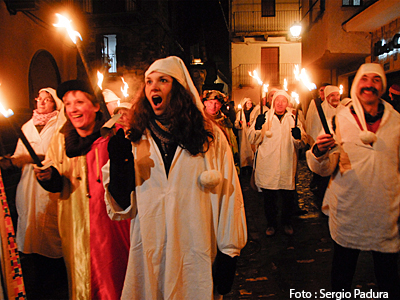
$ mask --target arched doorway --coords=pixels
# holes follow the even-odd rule
[[[35,107],[34,99],[37,95],[38,91],[42,88],[47,87],[57,88],[61,81],[60,73],[56,62],[52,55],[48,51],[44,50],[40,50],[35,53],[32,59],[29,70],[29,89],[30,109]]]

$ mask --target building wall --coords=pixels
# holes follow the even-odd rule
[[[292,63],[301,65],[301,43],[297,42],[288,42],[285,37],[269,37],[267,42],[256,41],[254,38],[246,38],[244,43],[231,43],[232,63],[232,71],[241,64],[261,64],[261,48],[266,47],[279,47],[279,63]],[[259,103],[261,94],[260,87],[257,85],[245,87],[232,86],[232,98],[237,106],[244,97],[250,97],[254,102]]]
[[[53,11],[48,11],[48,14],[43,13],[45,23],[36,22],[28,17],[23,13],[19,12],[15,15],[10,15],[6,8],[4,1],[0,1],[0,39],[2,43],[0,50],[0,77],[1,89],[4,105],[16,111],[29,108],[29,90],[28,81],[29,69],[32,59],[37,51],[42,50],[46,50],[52,55],[56,62],[61,75],[62,80],[70,79],[76,76],[76,50],[74,45],[70,42],[65,40],[65,35],[56,30],[51,24],[58,22]]]
[[[30,97],[29,84],[29,73],[32,60],[39,51],[44,50],[51,54],[55,61],[62,81],[76,78],[77,74],[76,59],[77,52],[74,44],[67,40],[65,33],[59,32],[52,24],[57,22],[57,18],[55,14],[59,9],[46,5],[37,6],[39,8],[31,13],[39,18],[28,17],[29,13],[18,12],[14,15],[9,14],[4,1],[0,1],[0,38],[1,42],[0,53],[0,101],[6,109],[11,108],[15,114],[12,118],[12,122],[15,126],[19,127],[32,117],[32,105],[34,98],[37,94],[38,90],[34,91],[34,95]],[[2,146],[2,151],[8,153],[13,153],[16,144],[17,138],[4,118],[0,117],[0,131]],[[46,69],[39,75],[45,78]],[[54,89],[58,86],[52,86]]]
[[[342,27],[342,23],[347,20],[356,13],[359,8],[353,7],[341,7],[341,1],[325,1],[325,11],[322,13],[314,11],[311,17],[312,21],[311,23],[309,13],[305,16],[303,14],[303,20],[302,24],[305,29],[302,34],[302,54],[303,65],[314,79],[317,84],[324,82],[329,82],[333,84],[339,84],[339,76],[355,71],[356,67],[352,63],[353,58],[357,65],[361,57],[370,55],[371,41],[370,34],[365,32],[346,32]],[[308,1],[302,1],[304,5]],[[306,7],[302,9],[306,12]]]
[[[385,40],[385,43],[389,43],[393,39],[394,35],[400,33],[400,17],[394,21],[389,23],[375,31],[372,34],[371,53],[372,61],[382,64],[386,72],[390,73],[400,70],[400,48],[395,49],[392,51],[378,56],[374,56],[374,44],[379,41]]]

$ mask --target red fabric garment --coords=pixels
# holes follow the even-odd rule
[[[113,221],[108,217],[105,204],[104,197],[103,179],[101,169],[108,160],[108,154],[107,147],[109,139],[99,138],[93,144],[87,156],[88,176],[89,180],[90,202],[90,240],[91,274],[91,289],[92,299],[120,299],[124,281],[128,259],[129,250],[130,226],[130,220],[118,221]]]
[[[377,121],[371,124],[367,123],[366,122],[367,128],[368,130],[374,133],[376,133],[376,132],[378,129],[382,119],[378,119]],[[357,123],[361,130],[363,130],[360,122],[358,118],[358,117],[354,111],[351,111]]]

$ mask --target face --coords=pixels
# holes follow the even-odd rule
[[[280,115],[284,113],[285,112],[287,107],[288,107],[288,101],[286,97],[282,95],[280,95],[275,98],[274,105],[275,112]]]
[[[120,108],[118,112],[118,114],[121,114],[121,116],[117,122],[122,125],[127,129],[129,126],[130,121],[130,117],[129,110],[125,108]]]
[[[324,95],[325,85],[324,87],[320,87],[319,92],[320,97],[323,102],[325,99],[325,93]]]
[[[372,73],[363,75],[358,83],[356,90],[356,94],[361,103],[361,104],[365,104],[370,105],[378,103],[379,99],[382,94],[383,86],[382,79],[379,75]]]
[[[99,104],[93,104],[82,91],[70,91],[65,94],[63,99],[67,116],[71,120],[72,124],[75,128],[80,136],[84,137],[90,135],[93,131],[94,126],[95,124],[96,112],[98,112],[100,108]]]
[[[339,105],[340,101],[340,93],[338,92],[333,92],[328,95],[327,100],[329,104],[336,108]]]
[[[247,110],[251,109],[252,105],[252,102],[251,101],[247,101],[246,104],[246,108]]]
[[[222,104],[220,101],[213,99],[208,100],[204,101],[205,109],[207,113],[211,115],[215,115],[218,113],[222,106]]]
[[[145,82],[145,93],[146,97],[151,105],[155,114],[159,116],[160,115],[164,114],[169,106],[171,95],[170,93],[172,88],[173,81],[172,77],[163,73],[157,72],[152,72],[146,77]]]
[[[55,102],[52,97],[51,94],[45,91],[41,91],[38,96],[39,97],[35,99],[37,102],[37,112],[40,114],[45,114],[50,113],[56,109],[56,105]]]

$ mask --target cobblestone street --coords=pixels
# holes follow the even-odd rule
[[[307,210],[307,214],[293,219],[294,235],[290,236],[285,235],[282,228],[278,228],[277,233],[272,237],[267,237],[265,233],[267,225],[264,215],[262,195],[252,190],[249,184],[250,175],[241,177],[248,225],[248,242],[238,260],[238,265],[233,290],[223,299],[295,299],[294,295],[290,296],[291,289],[297,292],[306,292],[311,293],[313,299],[320,299],[324,298],[322,293],[330,291],[330,266],[332,254],[332,242],[329,234],[328,223],[328,218],[321,213],[314,202],[314,196],[309,187],[311,175],[304,159],[299,161],[299,168],[297,189],[301,208]],[[367,252],[361,252],[358,263],[352,287],[365,292],[372,291],[377,291],[373,269],[372,255]],[[305,296],[297,299],[306,299]],[[328,297],[324,299],[333,299]]]

